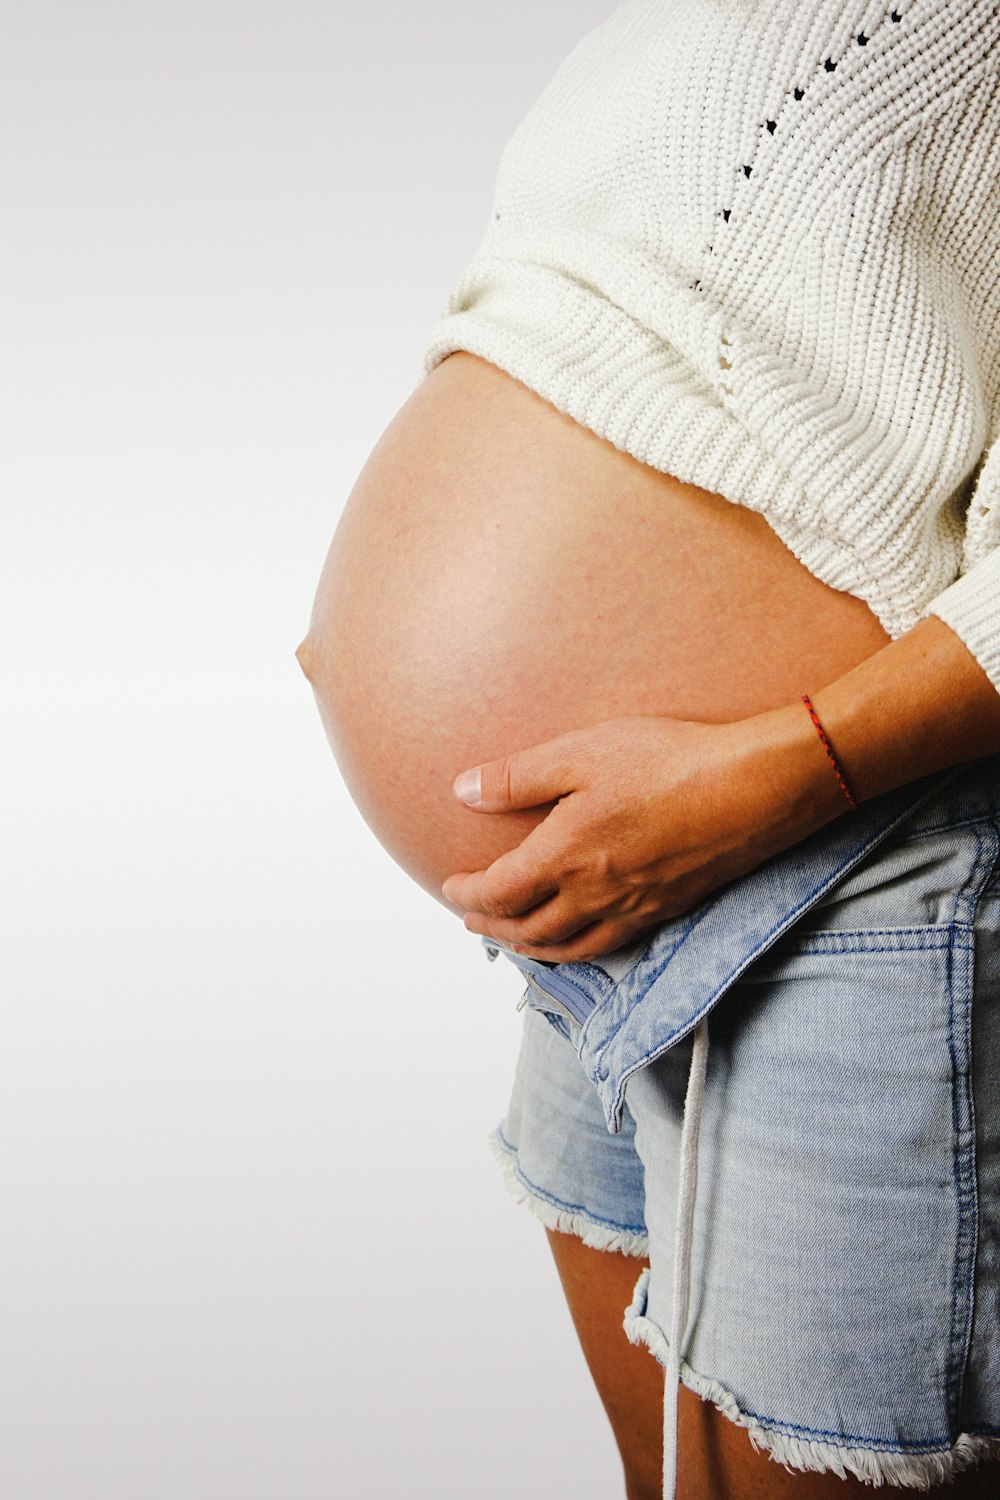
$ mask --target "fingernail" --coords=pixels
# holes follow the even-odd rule
[[[454,790],[457,796],[469,806],[475,806],[481,802],[481,768],[477,768],[459,774],[454,783]]]

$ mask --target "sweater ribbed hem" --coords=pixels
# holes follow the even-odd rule
[[[933,610],[955,628],[995,683],[1000,682],[1000,617],[989,626],[987,595],[996,598],[996,569],[982,564],[1000,545],[1000,258],[997,247],[1000,170],[1000,16],[994,0],[910,0],[896,8],[861,0],[775,0],[744,6],[710,0],[626,0],[574,48],[505,144],[487,231],[428,339],[424,372],[462,348],[501,368],[590,431],[650,467],[758,512],[814,577],[865,602],[893,639]]]
[[[803,486],[765,449],[734,408],[736,399],[726,392],[726,369],[710,370],[725,329],[721,313],[649,269],[646,263],[631,266],[619,245],[605,248],[600,287],[581,278],[581,265],[601,257],[601,247],[589,242],[577,255],[568,255],[569,235],[561,244],[558,270],[534,261],[531,244],[519,239],[516,258],[479,254],[454,292],[430,331],[422,360],[425,374],[458,349],[473,353],[504,370],[564,414],[641,463],[761,513],[791,552],[813,575],[833,588],[863,599],[892,639],[915,625],[942,584],[941,576],[921,588],[914,576],[912,556],[898,578],[865,566],[865,556],[838,537],[802,523],[811,512]],[[885,569],[886,553],[879,549],[878,566]],[[554,253],[549,243],[537,253]]]

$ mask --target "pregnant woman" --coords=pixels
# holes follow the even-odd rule
[[[629,1499],[851,1496],[877,1483],[955,1496],[1000,1494],[1000,14],[993,0],[627,0],[573,50],[506,144],[486,236],[430,335],[421,380],[366,460],[335,531],[300,656],[344,779],[373,831],[403,868],[526,976],[525,1032],[512,1096],[495,1142],[509,1182],[545,1225],[581,1342],[620,1447]]]

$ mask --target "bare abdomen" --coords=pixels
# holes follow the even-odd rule
[[[436,896],[449,873],[481,867],[519,841],[541,813],[477,816],[455,802],[450,785],[459,770],[602,719],[639,712],[724,721],[786,703],[831,681],[889,640],[867,605],[814,579],[756,513],[640,464],[587,431],[499,369],[462,351],[449,357],[422,382],[389,424],[357,479],[336,530],[320,580],[307,639],[300,649],[340,771],[370,826],[399,864]]]

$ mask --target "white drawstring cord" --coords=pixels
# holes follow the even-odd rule
[[[663,1435],[663,1500],[674,1500],[676,1488],[678,1405],[680,1377],[681,1343],[687,1324],[690,1300],[691,1260],[697,1175],[697,1154],[708,1054],[708,1016],[699,1023],[695,1033],[684,1110],[681,1138],[678,1197],[675,1232],[674,1281],[668,1356],[665,1368]]]

